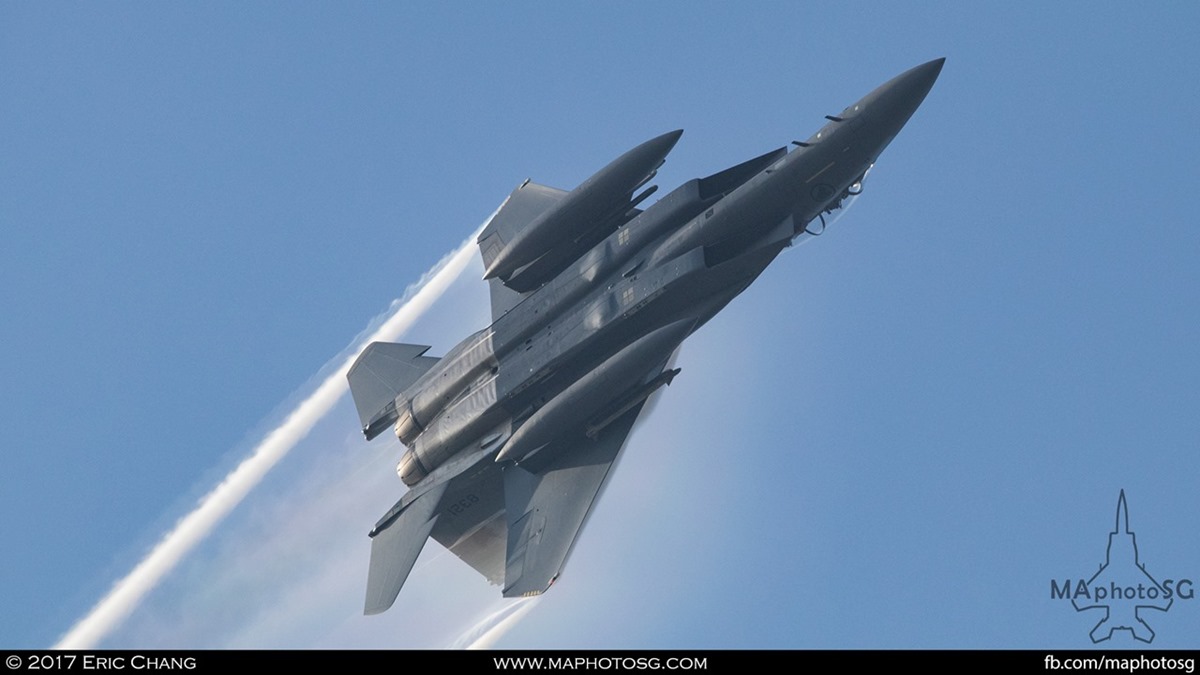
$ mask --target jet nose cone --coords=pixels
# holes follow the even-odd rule
[[[876,157],[887,146],[922,103],[936,81],[943,67],[945,59],[939,58],[912,68],[884,83],[868,94],[855,105],[855,109],[861,108],[865,111],[866,127],[861,131],[865,142],[877,144],[872,155]]]
[[[897,76],[880,87],[872,94],[878,102],[891,109],[890,113],[906,120],[923,101],[937,79],[943,67],[945,59],[939,58],[917,66]]]
[[[946,58],[942,57],[918,66],[901,75],[901,77],[907,77],[909,85],[914,91],[920,91],[922,100],[936,81],[941,72]]]

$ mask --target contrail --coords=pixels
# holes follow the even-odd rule
[[[535,607],[540,596],[504,602],[502,607],[486,616],[465,632],[451,645],[451,649],[460,649],[475,650],[490,649],[500,637],[504,635]]]
[[[106,595],[54,645],[54,649],[91,649],[131,614],[145,596],[243,500],[273,466],[289,452],[337,402],[347,390],[345,375],[365,344],[377,340],[392,341],[409,328],[446,290],[467,266],[472,257],[474,241],[490,218],[478,230],[406,290],[403,299],[394,302],[391,315],[357,344],[340,366],[332,372],[272,431],[252,450],[251,454],[200,500],[196,508],[178,521],[130,573],[116,583]]]

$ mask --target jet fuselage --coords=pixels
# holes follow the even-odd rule
[[[919,105],[941,66],[933,61],[893,79],[850,106],[790,153],[780,149],[757,160],[773,160],[727,193],[704,198],[694,180],[628,221],[486,328],[465,340],[411,387],[412,416],[424,430],[409,439],[411,447],[400,472],[411,485],[474,441],[504,438],[510,431],[492,431],[501,425],[519,426],[531,413],[628,344],[658,328],[683,321],[696,329],[745,289],[786,246],[809,235],[807,226],[822,214],[836,209]],[[680,132],[672,132],[642,145],[673,145]],[[641,155],[639,169],[660,163]]]
[[[570,192],[525,181],[513,192],[481,232],[478,242],[490,286],[493,321],[438,359],[424,356],[427,346],[373,342],[347,374],[365,435],[369,440],[391,426],[407,449],[396,470],[411,490],[374,526],[366,611],[373,614],[391,607],[427,537],[435,538],[511,596],[541,593],[556,579],[585,520],[648,397],[681,372],[671,366],[680,344],[752,283],[785,247],[824,232],[826,217],[860,192],[868,170],[925,98],[943,66],[940,58],[902,73],[851,105],[793,150],[779,148],[712,175],[688,181],[641,212],[638,208],[657,188],[645,188],[683,132],[672,131],[637,145]]]

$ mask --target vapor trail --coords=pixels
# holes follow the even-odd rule
[[[473,255],[473,243],[482,227],[407,289],[403,298],[392,303],[391,313],[379,326],[356,344],[346,359],[317,386],[315,390],[292,411],[281,424],[269,433],[234,470],[200,500],[196,508],[179,520],[130,573],[116,583],[106,595],[53,646],[57,649],[91,649],[129,616],[147,594],[241,502],[275,464],[306,436],[317,422],[330,411],[347,390],[345,375],[364,345],[377,340],[393,341],[411,326],[446,290],[468,265]]]
[[[495,642],[513,627],[536,606],[540,596],[521,598],[514,601],[504,601],[502,608],[490,613],[466,631],[451,645],[451,649],[459,649],[476,650],[489,649],[494,646]]]

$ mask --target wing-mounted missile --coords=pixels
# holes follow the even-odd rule
[[[526,199],[530,211],[538,210],[537,215],[522,223],[493,222],[480,234],[479,242],[487,269],[484,279],[500,278],[511,288],[523,292],[530,291],[559,272],[568,264],[638,213],[636,206],[656,190],[655,185],[634,196],[635,192],[652,178],[682,134],[682,130],[676,130],[647,141],[625,153],[568,193],[541,186],[522,185],[509,200],[528,187],[535,187],[536,196]]]

